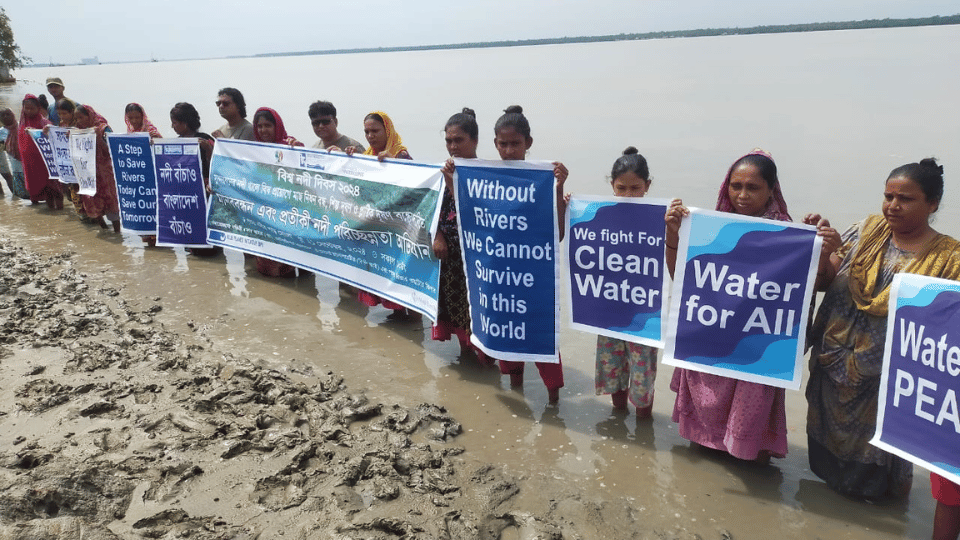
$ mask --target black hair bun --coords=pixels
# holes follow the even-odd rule
[[[466,107],[464,107],[461,112],[464,114],[476,119],[476,114],[474,110],[470,108]]]
[[[943,166],[938,164],[937,163],[936,158],[925,158],[920,161],[919,164],[921,168],[931,168],[935,170],[942,176],[943,172]]]
[[[517,105],[511,105],[504,110],[504,113],[511,114],[523,114],[523,110],[521,106]]]
[[[622,155],[634,155],[639,154],[639,152],[637,148],[633,146],[628,146],[627,148],[623,150]]]

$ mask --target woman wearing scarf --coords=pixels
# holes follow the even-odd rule
[[[137,103],[133,102],[126,105],[124,118],[127,129],[127,133],[134,133],[143,132],[148,133],[151,139],[163,138],[154,124],[150,121],[141,105]]]
[[[81,129],[94,128],[96,132],[96,194],[82,197],[83,204],[87,217],[96,220],[102,228],[108,228],[104,216],[112,222],[114,231],[119,233],[121,228],[117,190],[106,135],[111,129],[104,118],[88,105],[79,105],[76,110],[75,118],[76,126]]]
[[[57,112],[58,126],[62,128],[76,128],[76,104],[71,100],[64,98],[56,101],[54,109]],[[83,197],[79,193],[79,184],[73,183],[61,183],[61,189],[71,201],[82,223],[95,223],[97,220],[89,218],[86,214],[83,204]]]
[[[912,484],[912,464],[868,443],[875,432],[890,288],[895,273],[902,272],[955,280],[960,278],[960,242],[930,227],[930,218],[937,210],[943,194],[943,171],[933,158],[895,168],[886,179],[881,215],[871,216],[849,228],[842,236],[842,243],[818,277],[817,286],[826,292],[808,336],[811,372],[806,391],[808,404],[807,429],[811,470],[837,492],[857,498],[874,499],[906,496]]]
[[[697,444],[726,452],[740,459],[766,462],[772,457],[783,458],[787,452],[785,408],[785,391],[780,388],[679,368],[674,370],[671,387],[677,394],[672,420],[678,423],[679,435]],[[735,161],[729,169],[719,192],[715,210],[781,221],[792,221],[783,198],[773,157],[759,148]],[[672,276],[675,265],[680,222],[687,212],[680,200],[674,200],[667,211],[666,253],[668,266]]]
[[[11,190],[14,197],[25,199],[29,199],[29,193],[26,188],[22,164],[20,159],[19,144],[19,136],[18,123],[15,115],[12,110],[8,108],[4,108],[0,113],[0,122],[9,132],[4,144],[4,149],[9,160],[12,179],[11,184]]]
[[[35,143],[31,139],[27,129],[41,129],[50,123],[41,113],[41,104],[37,97],[32,94],[28,94],[24,97],[17,135],[21,163],[23,167],[26,186],[29,192],[31,201],[35,204],[42,200],[46,201],[48,208],[58,210],[63,208],[63,197],[59,182],[55,179],[50,178],[41,154]]]
[[[375,111],[368,114],[364,119],[364,133],[369,145],[363,154],[377,156],[381,161],[387,158],[404,159],[412,159],[395,128],[392,121],[388,115],[381,111]],[[358,290],[358,299],[367,306],[373,307],[382,304],[385,308],[393,310],[395,315],[418,318],[418,315],[398,304],[381,298],[367,291]],[[351,155],[358,149],[355,147],[347,147],[346,154]]]
[[[265,107],[261,107],[256,112],[253,119],[255,141],[293,146],[305,146],[296,139],[288,135],[281,117],[275,110]],[[296,270],[294,266],[264,257],[256,256],[257,269],[260,274],[272,277],[296,277]]]

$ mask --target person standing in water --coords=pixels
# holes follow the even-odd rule
[[[458,223],[454,193],[453,176],[455,169],[453,158],[476,159],[479,133],[474,110],[465,107],[462,112],[452,115],[448,120],[444,129],[446,148],[450,157],[442,169],[445,185],[441,206],[438,231],[433,243],[434,254],[441,262],[437,321],[432,328],[432,340],[446,341],[456,334],[462,351],[470,350],[470,320],[469,300],[458,228]],[[483,363],[492,364],[481,350],[476,350],[478,357]]]
[[[244,97],[240,91],[234,88],[226,87],[219,91],[216,103],[219,113],[228,122],[210,134],[215,138],[225,138],[241,140],[255,140],[254,128],[251,122],[246,120],[246,109]]]
[[[638,418],[651,418],[657,367],[657,348],[606,336],[598,335],[596,353],[596,367],[595,384],[596,394],[611,394],[614,409],[627,410],[629,400],[636,408],[636,413]],[[644,197],[652,183],[647,162],[635,147],[631,146],[623,151],[623,155],[616,160],[611,171],[611,185],[614,195],[621,197]]]
[[[314,132],[319,139],[311,148],[342,151],[351,146],[355,148],[361,153],[365,151],[365,147],[359,142],[339,132],[336,107],[329,101],[316,101],[309,106],[308,113]]]
[[[494,142],[501,159],[519,161],[524,160],[533,140],[529,123],[520,106],[515,105],[507,108],[497,121],[494,128],[495,135]],[[559,389],[565,385],[560,361],[556,363],[535,362],[541,377],[548,391],[548,399],[551,404],[559,401]],[[563,187],[568,175],[567,169],[561,162],[554,162],[554,170],[558,221],[556,225],[560,232],[560,239],[563,240],[563,224],[567,201],[563,192]],[[525,362],[499,360],[501,374],[510,375],[511,386],[518,387],[523,385]]]

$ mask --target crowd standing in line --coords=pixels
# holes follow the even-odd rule
[[[802,222],[816,226],[824,244],[815,286],[826,294],[806,337],[810,356],[810,379],[806,388],[808,445],[811,470],[837,492],[860,500],[877,501],[904,498],[912,483],[912,464],[868,444],[875,429],[890,285],[895,273],[904,272],[960,280],[960,242],[931,228],[930,221],[943,199],[943,168],[930,158],[893,169],[884,184],[881,212],[849,227],[842,235],[820,214],[807,214]],[[670,386],[677,394],[672,417],[684,439],[743,459],[764,463],[787,454],[784,390],[684,369],[675,369]],[[0,171],[13,196],[57,210],[63,209],[63,185],[48,176],[40,155],[26,130],[52,125],[96,129],[97,195],[72,197],[78,215],[106,227],[105,216],[120,231],[115,182],[105,136],[111,128],[93,108],[65,97],[63,80],[51,76],[46,85],[55,102],[47,107],[44,98],[26,94],[19,122],[11,109],[0,109],[0,137],[5,155]],[[475,112],[467,108],[449,118],[443,132],[450,159],[442,167],[445,186],[433,252],[441,262],[439,317],[432,329],[432,339],[446,341],[456,334],[462,350],[473,350],[482,364],[493,365],[495,361],[470,345],[470,316],[453,188],[454,158],[476,159],[479,133]],[[171,127],[177,136],[199,138],[204,181],[209,191],[209,168],[215,138],[228,138],[304,146],[287,132],[277,110],[259,107],[252,123],[246,120],[246,104],[240,90],[228,87],[219,90],[216,105],[226,123],[209,135],[202,132],[197,108],[182,101],[170,110]],[[595,393],[611,395],[614,409],[635,405],[638,418],[650,418],[656,369],[656,349],[600,336],[597,342]],[[791,222],[772,155],[757,149],[732,163],[719,190],[716,210]],[[389,116],[379,110],[368,114],[362,123],[368,147],[339,132],[336,108],[331,102],[317,101],[306,111],[318,139],[313,148],[412,160]],[[530,125],[520,106],[510,106],[494,125],[494,143],[501,160],[523,160],[532,144]],[[643,197],[652,185],[647,160],[631,146],[613,164],[610,180],[614,196]],[[931,488],[937,502],[933,540],[960,538],[960,486],[932,473]],[[679,226],[690,213],[678,198],[666,210],[665,256],[671,276],[675,270]],[[127,133],[146,132],[153,138],[162,137],[139,104],[131,103],[124,108]],[[556,403],[564,383],[561,363],[536,363],[551,403]],[[568,196],[562,191],[569,171],[557,161],[554,170],[561,240]],[[295,267],[264,258],[257,267],[265,276],[289,276]],[[510,375],[511,386],[522,386],[524,363],[499,360],[501,374]],[[360,302],[398,310],[404,309],[367,291],[357,291]],[[197,255],[209,255],[211,250],[190,250]]]

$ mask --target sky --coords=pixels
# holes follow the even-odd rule
[[[38,63],[78,63],[81,58],[98,57],[101,62],[191,59],[344,48],[441,44],[480,41],[528,39],[692,29],[872,19],[938,16],[960,14],[960,0],[477,0],[395,0],[390,2],[379,0],[283,0],[269,3],[262,0],[48,0],[38,3],[21,0],[6,0],[4,5],[22,53]]]

